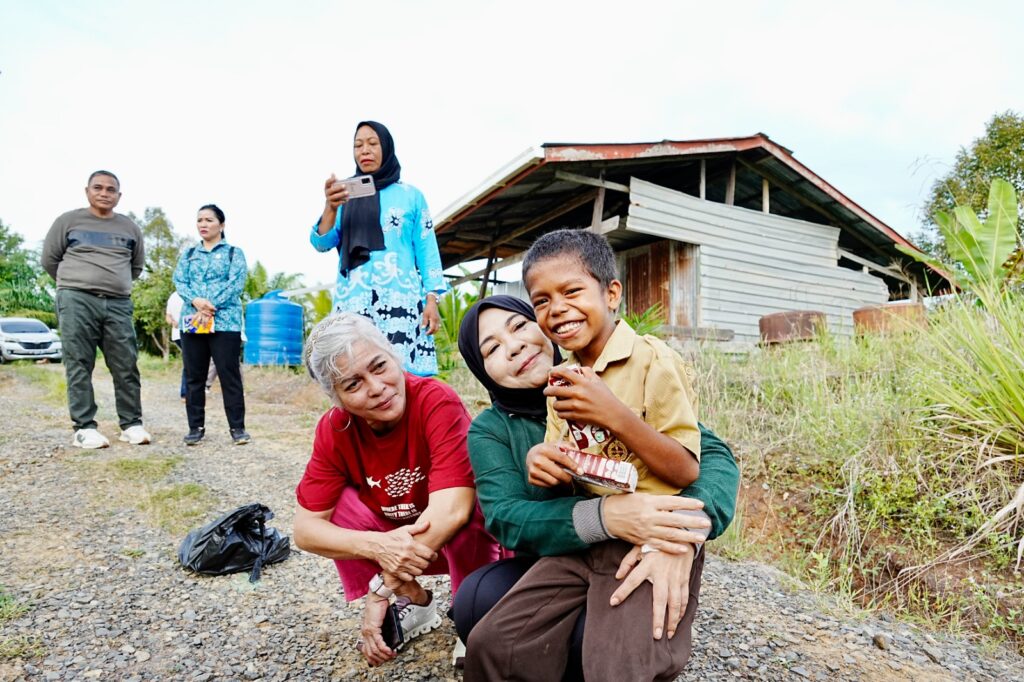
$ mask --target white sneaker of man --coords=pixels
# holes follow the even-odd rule
[[[74,446],[86,449],[96,449],[109,447],[109,440],[96,429],[79,429],[74,433],[73,442]]]
[[[119,440],[123,442],[127,442],[133,445],[148,444],[151,442],[151,435],[146,431],[142,425],[135,425],[129,427],[121,432]]]
[[[430,600],[427,605],[420,606],[412,603],[408,598],[400,597],[396,600],[395,605],[400,623],[401,630],[403,634],[403,644],[400,649],[411,640],[440,626],[443,620],[437,610],[436,603],[431,592],[427,591]]]

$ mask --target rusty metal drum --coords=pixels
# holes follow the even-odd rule
[[[880,305],[863,307],[856,310],[852,314],[856,333],[860,335],[870,333],[898,333],[927,326],[925,308],[922,303],[911,301],[902,301]]]
[[[798,341],[804,341],[814,339],[826,325],[826,318],[824,313],[819,311],[786,311],[762,316],[759,321],[759,327],[762,343],[767,345]]]

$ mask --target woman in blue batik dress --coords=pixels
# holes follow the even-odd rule
[[[324,183],[325,207],[319,222],[311,229],[310,242],[320,252],[338,249],[340,257],[339,274],[333,300],[334,311],[354,312],[369,317],[387,337],[400,356],[407,371],[422,376],[437,374],[437,363],[433,335],[439,327],[438,298],[446,289],[438,247],[426,202],[420,190],[399,180],[401,167],[395,154],[392,136],[384,125],[373,121],[363,121],[358,124],[354,140],[355,175],[372,175],[377,192],[371,196],[349,198],[347,190],[333,174]]]

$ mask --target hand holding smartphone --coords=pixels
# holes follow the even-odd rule
[[[346,200],[356,198],[374,195],[376,191],[374,181],[372,175],[362,175],[338,180],[333,183],[333,188],[337,189],[343,186],[347,193]]]

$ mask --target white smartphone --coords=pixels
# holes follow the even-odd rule
[[[333,186],[337,187],[342,184],[347,190],[349,199],[374,195],[376,191],[374,181],[372,175],[363,175],[355,177],[342,179],[336,181]]]

